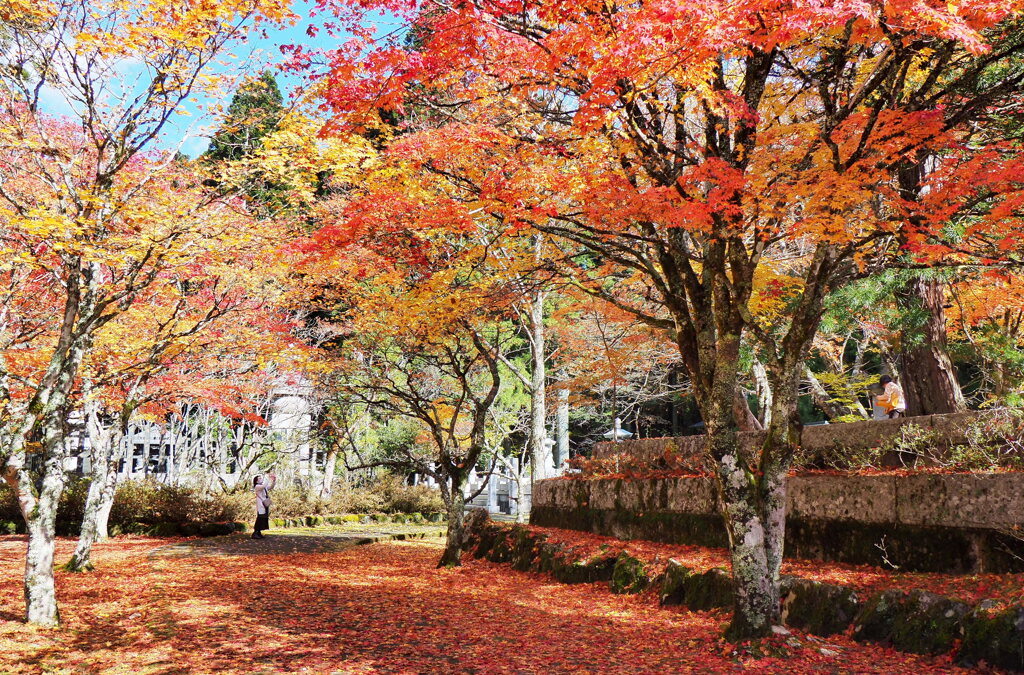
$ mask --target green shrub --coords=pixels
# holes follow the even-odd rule
[[[245,485],[230,493],[212,493],[196,487],[168,485],[149,479],[140,481],[124,481],[118,484],[108,526],[111,534],[143,534],[157,525],[173,524],[180,526],[197,523],[251,522],[255,514],[254,495]],[[318,490],[283,485],[272,490],[271,514],[276,521],[304,519],[307,524],[323,525],[329,516],[338,523],[342,514],[352,514],[345,521],[356,522],[361,514],[377,514],[377,522],[391,522],[393,514],[433,513],[445,510],[438,490],[421,485],[409,487],[400,476],[386,475],[366,486],[354,486],[343,481],[338,482],[330,499],[320,499]],[[57,533],[63,536],[74,536],[79,532],[89,485],[88,478],[70,477],[58,506]],[[22,529],[23,522],[14,492],[8,485],[0,482],[0,535],[12,529]]]
[[[150,480],[140,481],[125,481],[118,485],[110,516],[109,525],[125,525],[135,522],[148,524],[165,523],[220,522],[239,520],[247,520],[252,517],[253,501],[247,494],[215,494],[205,493],[193,487],[166,485]]]
[[[57,534],[63,536],[77,535],[80,530],[80,526],[84,511],[84,507],[88,492],[89,480],[81,477],[72,476],[68,479],[63,493],[58,503],[56,527]],[[14,490],[5,482],[0,482],[0,523],[13,523],[17,530],[23,530],[24,522]],[[0,534],[6,534],[4,530]]]

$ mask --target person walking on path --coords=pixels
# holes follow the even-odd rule
[[[876,400],[877,404],[882,407],[884,413],[890,418],[903,417],[906,411],[906,404],[902,388],[888,375],[884,375],[880,378],[879,383],[883,388],[883,392]]]
[[[269,514],[271,502],[269,494],[269,490],[273,488],[276,483],[276,474],[270,473],[266,482],[260,474],[256,476],[253,481],[257,515],[252,536],[253,539],[260,539],[264,538],[263,531],[269,528]]]

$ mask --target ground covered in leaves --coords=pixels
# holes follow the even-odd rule
[[[693,613],[681,608],[659,608],[648,596],[614,596],[604,583],[564,586],[543,575],[515,572],[510,567],[467,557],[463,568],[435,569],[440,549],[437,540],[400,541],[341,547],[328,551],[282,553],[257,549],[258,541],[221,547],[217,555],[167,555],[156,547],[181,544],[145,538],[120,538],[97,546],[96,573],[57,576],[64,623],[60,630],[36,630],[22,624],[21,572],[25,538],[0,536],[0,673],[276,673],[280,672],[397,673],[729,673],[926,673],[965,672],[946,661],[913,656],[839,637],[823,640],[799,634],[770,643],[767,657],[750,648],[733,649],[718,638],[728,617],[722,613]],[[69,556],[74,542],[60,541],[59,560]]]

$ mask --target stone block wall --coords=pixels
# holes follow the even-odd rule
[[[789,478],[786,553],[795,557],[899,567],[905,571],[978,572],[1024,572],[1024,540],[1012,528],[1024,528],[1024,473],[994,473],[990,474],[841,475],[808,475]],[[582,530],[624,539],[646,539],[671,543],[717,546],[727,545],[725,530],[718,512],[713,481],[705,476],[639,480],[607,479],[579,480],[552,479],[539,482],[534,489],[531,524]]]
[[[969,427],[985,420],[988,416],[1001,414],[971,411],[962,413],[866,421],[805,427],[801,437],[801,446],[808,454],[837,450],[859,450],[879,447],[899,437],[903,426],[913,425],[930,432],[946,447],[966,444]],[[620,454],[626,454],[639,460],[653,461],[663,456],[668,449],[683,455],[698,455],[703,451],[704,437],[699,436],[641,439],[613,442],[602,442],[595,445],[593,453],[594,458],[608,458]],[[739,434],[741,443],[761,444],[765,437],[763,432],[747,432]]]

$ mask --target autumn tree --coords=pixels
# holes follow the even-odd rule
[[[135,302],[141,292],[159,277],[159,271],[194,219],[191,204],[183,214],[151,209],[160,196],[149,190],[152,179],[170,160],[143,156],[188,98],[218,85],[208,72],[211,61],[261,21],[282,21],[290,16],[286,3],[276,0],[244,0],[196,5],[160,0],[145,2],[59,0],[40,4],[29,21],[3,15],[6,65],[0,72],[0,132],[4,154],[0,198],[7,248],[17,253],[10,274],[35,274],[40,284],[47,286],[54,319],[39,328],[31,345],[36,361],[31,369],[17,371],[18,387],[13,387],[9,360],[6,399],[12,401],[4,412],[0,469],[17,494],[30,533],[25,576],[26,616],[29,622],[50,626],[59,622],[52,573],[56,504],[63,487],[64,421],[79,366],[92,344],[97,330]],[[73,122],[46,115],[44,95],[61,98],[72,110]],[[7,332],[3,345],[10,356],[27,345]],[[38,450],[42,468],[36,469],[29,450]],[[126,69],[137,77],[118,76]]]
[[[949,292],[948,331],[955,351],[978,366],[978,382],[972,383],[975,394],[984,404],[1020,407],[1024,399],[1024,285],[1019,275],[1013,272],[976,270],[962,275],[948,285]]]
[[[376,163],[351,192],[319,205],[321,228],[293,248],[303,256],[298,272],[309,275],[316,271],[313,300],[336,327],[344,357],[338,364],[338,386],[367,406],[416,421],[429,442],[400,448],[400,454],[372,462],[415,471],[436,479],[448,510],[448,540],[440,565],[459,565],[463,541],[462,528],[468,479],[492,444],[488,436],[494,428],[493,407],[511,375],[506,364],[512,343],[521,349],[521,339],[509,324],[523,268],[515,259],[494,260],[501,231],[495,232],[488,217],[475,218],[467,206],[449,198],[442,183],[428,172],[410,176],[400,162]],[[419,210],[418,205],[430,202],[437,210]]]
[[[655,315],[635,307],[637,315],[668,332],[676,343],[704,422],[729,538],[737,590],[731,637],[766,635],[778,618],[785,508],[785,480],[798,442],[797,389],[829,288],[865,269],[892,264],[913,266],[970,255],[1005,260],[1022,223],[1017,216],[1019,156],[1012,148],[970,147],[970,121],[1001,105],[1015,105],[1024,70],[1007,65],[1024,44],[1013,28],[1022,3],[985,0],[956,3],[764,2],[753,0],[727,8],[659,2],[630,5],[579,2],[442,4],[428,13],[409,8],[406,18],[426,37],[415,52],[365,36],[364,51],[350,44],[334,54],[326,99],[339,114],[339,125],[358,126],[378,117],[378,109],[401,110],[411,102],[440,111],[449,122],[400,143],[407,160],[449,180],[449,190],[511,224],[529,225],[641,274],[660,309]],[[774,393],[766,442],[754,448],[741,442],[735,404],[743,340],[755,343]],[[758,285],[757,272],[772,258],[784,260],[794,284]],[[782,325],[767,325],[751,308],[764,295],[786,301]],[[924,157],[936,158],[934,171],[918,172],[923,186],[912,200],[899,175]],[[335,2],[330,5],[351,24],[383,4]],[[969,91],[967,87],[985,75],[985,86]],[[588,288],[606,296],[599,278]]]
[[[191,229],[187,255],[165,265],[156,281],[143,290],[136,302],[98,330],[82,367],[82,411],[90,444],[91,477],[78,546],[65,568],[75,572],[91,568],[90,553],[93,542],[107,537],[106,521],[113,500],[117,470],[123,440],[140,407],[155,410],[173,408],[194,385],[181,379],[205,382],[212,373],[232,369],[236,378],[244,378],[244,372],[259,368],[276,354],[272,350],[288,351],[287,332],[272,325],[276,322],[271,289],[281,286],[283,266],[275,262],[275,252],[286,230],[269,222],[257,228],[253,219],[229,201],[204,208],[201,223]],[[178,175],[163,176],[162,194],[187,203],[203,203],[209,195],[197,186],[187,187],[189,166],[183,164]]]
[[[429,440],[421,445],[398,448],[400,454],[380,458],[371,463],[432,477],[437,483],[447,510],[447,542],[438,565],[455,566],[460,564],[464,537],[463,522],[469,477],[488,449],[487,436],[492,407],[501,388],[502,375],[495,347],[491,345],[502,337],[486,329],[461,326],[457,332],[441,333],[412,340],[402,339],[382,340],[378,334],[373,344],[355,354],[352,369],[347,371],[347,388],[372,401],[374,408],[418,421]]]

